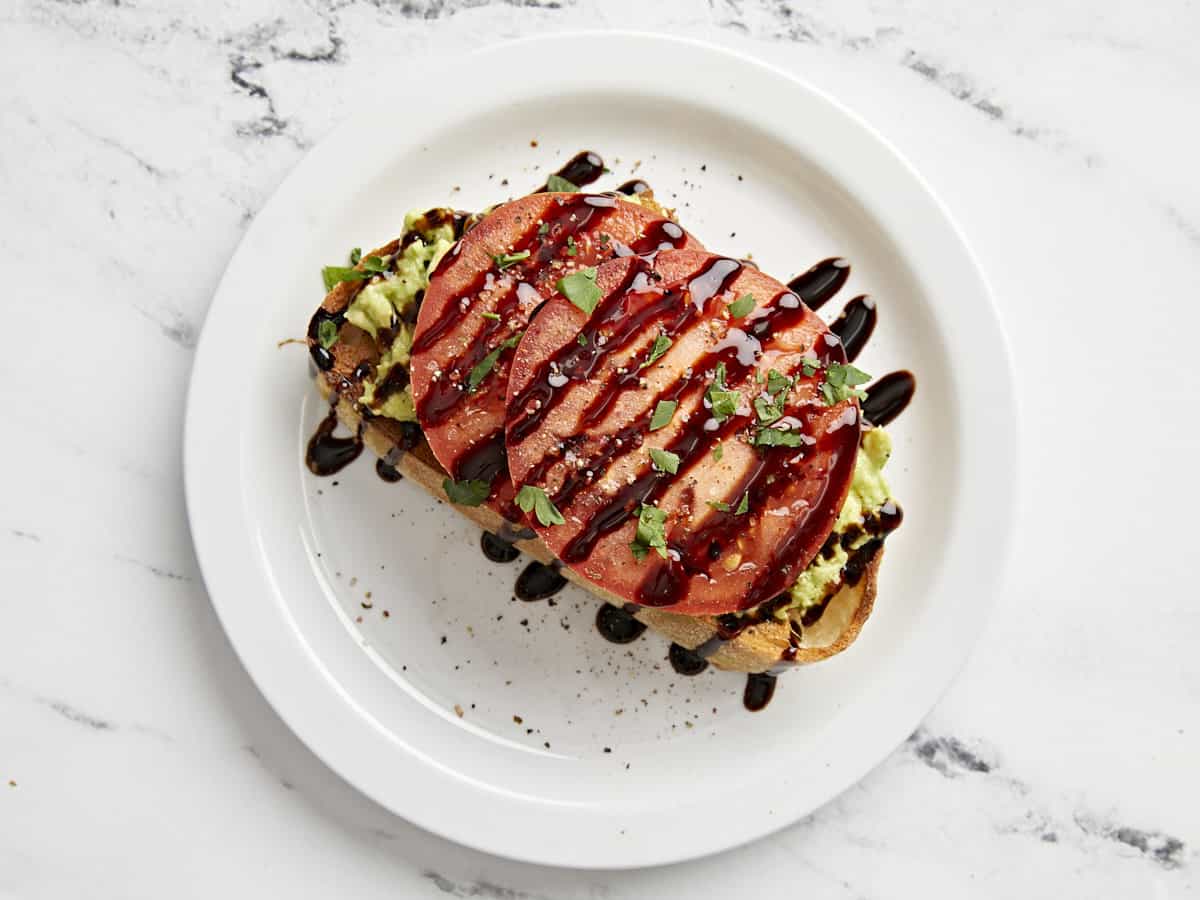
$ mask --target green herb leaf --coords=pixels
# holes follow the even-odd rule
[[[731,508],[727,502],[710,500],[706,502],[709,507],[717,511],[726,513],[730,512]]]
[[[755,398],[753,403],[757,416],[759,422],[764,425],[768,425],[782,418],[783,414],[783,410],[777,402],[771,399],[760,396]]]
[[[552,174],[547,179],[546,186],[548,191],[555,192],[579,192],[579,187],[570,181],[557,174]]]
[[[484,318],[497,321],[501,319],[501,316],[494,312],[486,311],[479,314]]]
[[[539,226],[537,232],[537,237],[543,237],[549,232],[550,228],[549,223],[542,222]]]
[[[800,433],[772,428],[760,428],[754,437],[754,445],[762,447],[771,447],[775,446],[796,447],[802,446],[804,442]]]
[[[525,259],[529,258],[531,254],[529,250],[524,250],[514,253],[494,255],[493,260],[498,269],[502,271]]]
[[[672,452],[656,448],[651,448],[649,452],[650,456],[655,467],[664,472],[670,474],[677,474],[681,457]]]
[[[599,243],[603,246],[607,246],[611,239],[610,235],[604,232],[600,232],[598,236]]]
[[[714,461],[720,462],[723,457],[723,445],[718,441],[712,448],[712,454]]]
[[[649,355],[639,368],[644,368],[652,364],[663,356],[672,345],[672,340],[665,335],[659,334],[655,339]]]
[[[317,336],[320,346],[328,350],[338,339],[339,333],[339,327],[335,322],[329,319],[324,319],[318,324]]]
[[[713,385],[719,389],[724,389],[726,386],[725,382],[727,372],[725,362],[719,362],[715,368],[715,371]]]
[[[474,391],[493,369],[503,351],[516,346],[523,332],[518,332],[507,339],[490,352],[477,364],[473,367],[468,377],[468,391]]]
[[[838,402],[852,398],[865,399],[867,393],[857,387],[870,381],[870,375],[849,364],[829,363],[826,368],[824,381],[821,386],[822,395],[828,405],[833,405]]]
[[[729,304],[728,309],[731,318],[742,318],[749,314],[754,308],[756,304],[755,297],[751,294],[744,294],[736,299],[733,303]]]
[[[361,259],[361,266],[364,271],[371,274],[379,274],[386,271],[388,260],[375,255]]]
[[[589,316],[593,312],[601,297],[601,292],[596,283],[596,269],[593,267],[580,270],[572,274],[559,279],[556,285],[556,290]]]
[[[349,267],[328,266],[321,269],[326,293],[330,292],[338,283],[349,281],[360,281],[372,277],[372,273]]]
[[[650,432],[663,428],[670,423],[678,407],[678,401],[670,400],[660,400],[657,404],[652,416],[649,427]]]
[[[773,396],[780,394],[788,390],[792,387],[794,380],[786,376],[774,369],[771,369],[768,375],[767,382],[767,391]]]
[[[804,377],[810,377],[815,374],[819,367],[819,362],[817,359],[810,357],[804,357],[801,361],[802,370]]]
[[[442,484],[444,490],[450,501],[458,505],[473,507],[480,505],[490,494],[490,486],[488,482],[480,480],[468,480],[456,482],[449,478],[445,478]]]
[[[734,513],[736,515],[743,515],[747,513],[749,509],[749,491],[743,494],[741,499]]]
[[[355,247],[350,251],[349,258],[350,265],[353,266],[357,265],[361,259],[362,255],[362,251],[360,247]]]
[[[573,257],[577,255],[577,247],[574,236],[568,236],[567,243],[567,255]]]
[[[710,388],[708,392],[708,398],[710,402],[712,415],[719,421],[723,421],[736,413],[741,404],[741,395],[738,391],[722,390],[717,390]]]
[[[577,339],[578,344],[582,346],[588,346],[588,340],[585,334],[581,332],[578,334]]]
[[[640,561],[647,555],[648,551],[652,549],[662,557],[667,558],[665,530],[666,512],[651,505],[643,504],[640,508],[636,536],[630,547],[635,557]]]
[[[525,513],[534,512],[540,524],[547,527],[564,524],[565,520],[559,511],[542,489],[531,485],[526,485],[521,487],[516,496],[516,503]]]

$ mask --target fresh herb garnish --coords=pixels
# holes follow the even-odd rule
[[[490,486],[488,482],[480,480],[467,480],[456,482],[449,478],[444,478],[442,485],[444,490],[450,501],[458,505],[473,507],[480,505],[490,494]]]
[[[727,502],[708,500],[706,502],[709,507],[717,511],[726,513],[730,512],[731,508]]]
[[[652,364],[664,355],[672,345],[672,340],[665,335],[659,333],[656,337],[650,353],[646,360],[642,364],[640,368],[644,368]]]
[[[720,422],[734,415],[741,404],[741,395],[738,391],[724,390],[718,390],[713,386],[708,389],[707,395],[710,403],[712,416]]]
[[[386,271],[388,260],[377,256],[373,255],[361,259],[362,268],[367,272],[373,274],[379,274]]]
[[[601,297],[601,292],[596,283],[596,269],[592,267],[583,269],[562,278],[556,284],[556,290],[589,316],[593,312]]]
[[[565,520],[559,511],[542,489],[531,485],[526,485],[521,487],[516,496],[516,503],[525,513],[534,512],[539,522],[545,527],[564,524]]]
[[[749,508],[749,490],[743,494],[738,506],[734,512],[734,515],[742,515],[748,512]]]
[[[598,236],[599,242],[602,246],[606,246],[610,242],[611,238],[610,235],[604,232],[600,232]]]
[[[576,256],[578,251],[574,236],[568,236],[567,243],[567,255],[572,257]]]
[[[753,310],[756,304],[755,297],[751,294],[744,294],[736,299],[733,303],[729,304],[728,311],[731,318],[743,318]]]
[[[322,275],[326,293],[332,291],[335,286],[341,282],[365,280],[372,277],[372,273],[349,267],[327,266],[322,269]]]
[[[318,341],[321,347],[328,350],[338,339],[339,333],[339,327],[333,320],[325,319],[318,324],[317,335]]]
[[[810,377],[815,374],[819,367],[819,362],[817,359],[810,357],[803,357],[801,361],[802,372],[805,377]]]
[[[547,179],[546,186],[548,190],[552,192],[579,192],[579,187],[567,179],[557,174],[551,174]]]
[[[550,228],[549,223],[544,222],[539,225],[537,232],[537,237],[543,237],[549,232]]]
[[[501,319],[500,315],[494,312],[486,311],[480,313],[480,315],[484,318],[497,321]]]
[[[657,448],[651,448],[649,452],[650,456],[655,467],[668,474],[677,474],[680,462],[680,457],[675,453]]]
[[[630,545],[631,552],[638,561],[644,560],[650,550],[655,550],[663,559],[667,558],[665,531],[666,512],[651,505],[643,504],[640,508],[635,539]]]
[[[794,383],[794,379],[787,377],[773,368],[768,374],[767,383],[767,390],[773,396],[778,395],[790,389]]]
[[[660,400],[657,404],[652,416],[649,427],[650,432],[663,428],[670,423],[678,407],[678,401],[670,400]]]
[[[723,459],[723,445],[718,441],[712,448],[711,453],[714,461],[719,462]]]
[[[361,259],[362,255],[361,248],[355,247],[350,251],[349,258],[350,265],[353,266],[357,265]]]
[[[825,377],[820,387],[821,394],[828,406],[852,398],[863,400],[868,395],[857,386],[870,382],[871,376],[852,365],[831,362],[826,366]]]
[[[584,346],[588,346],[588,340],[586,335],[581,332],[577,337],[577,341],[579,345]]]
[[[768,425],[780,419],[783,415],[783,411],[779,403],[774,398],[764,397],[760,395],[754,399],[753,403],[757,416],[759,422],[764,425]]]
[[[494,255],[493,259],[498,269],[502,271],[525,259],[529,258],[531,254],[529,250],[523,250],[518,252]]]
[[[468,377],[468,391],[474,391],[493,369],[503,351],[516,346],[523,332],[518,332],[508,338],[491,351],[477,364],[473,367]]]
[[[798,447],[803,445],[802,435],[796,432],[766,427],[758,430],[754,438],[754,446],[767,447],[779,446],[792,447]]]

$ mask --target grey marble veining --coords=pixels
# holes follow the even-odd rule
[[[1197,891],[1200,635],[1191,522],[1200,494],[1186,464],[1200,451],[1193,359],[1200,269],[1199,58],[1192,47],[1200,18],[1194,4],[987,4],[749,0],[642,2],[297,0],[219,4],[25,0],[0,9],[1,246],[9,283],[0,384],[7,414],[0,456],[7,478],[0,514],[0,572],[5,614],[0,649],[0,895],[20,898],[206,896],[254,890],[276,896],[550,898],[800,894],[813,897],[1185,897]],[[248,681],[213,616],[190,544],[180,483],[182,406],[194,348],[216,283],[248,223],[302,154],[415,60],[452,55],[486,41],[586,27],[632,27],[714,40],[802,75],[868,119],[907,155],[952,209],[991,278],[1010,337],[1022,401],[1024,492],[1012,583],[971,663],[922,728],[861,783],[803,821],[751,846],[695,863],[637,872],[562,872],[493,859],[423,833],[358,795],[300,745]]]

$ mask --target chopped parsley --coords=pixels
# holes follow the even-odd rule
[[[731,318],[742,318],[749,314],[754,308],[756,304],[755,297],[751,294],[744,294],[736,299],[733,303],[729,304],[728,311]]]
[[[719,462],[723,459],[723,445],[718,441],[712,448],[711,453],[714,461]]]
[[[651,448],[649,453],[653,463],[656,468],[668,474],[677,474],[680,461],[680,457],[676,454],[669,451],[656,448]]]
[[[801,361],[802,372],[805,377],[810,377],[815,374],[819,367],[819,361],[814,358],[805,356]]]
[[[529,250],[518,251],[520,252],[494,255],[493,259],[498,269],[502,271],[525,259],[529,258],[531,254]]]
[[[708,500],[706,502],[709,507],[719,512],[728,513],[732,510],[728,502]]]
[[[388,259],[373,255],[361,259],[361,265],[365,271],[374,274],[379,274],[385,272],[387,268]]]
[[[720,362],[716,367],[713,381],[707,390],[705,396],[709,403],[713,417],[719,422],[723,421],[736,413],[741,404],[741,396],[739,392],[728,390],[725,383],[726,375],[726,367],[724,362]]]
[[[494,312],[485,311],[480,314],[483,318],[498,321],[502,318],[500,315]]]
[[[592,267],[583,269],[559,279],[556,285],[556,290],[589,316],[593,312],[601,297],[601,292],[596,283],[596,269]]]
[[[778,395],[790,389],[794,383],[794,379],[787,377],[773,368],[768,374],[767,383],[767,390],[773,396]]]
[[[586,335],[582,332],[577,335],[577,343],[581,346],[588,347],[588,340]]]
[[[863,400],[868,395],[857,386],[870,382],[870,375],[849,364],[829,363],[826,368],[824,380],[819,388],[826,404],[831,405],[852,398]]]
[[[567,243],[567,255],[573,257],[577,255],[578,250],[574,235],[568,236]]]
[[[527,513],[533,512],[541,524],[546,527],[564,524],[565,520],[559,511],[542,489],[531,485],[526,485],[521,487],[516,496],[516,502],[520,509]]]
[[[351,267],[326,266],[321,270],[326,293],[330,292],[338,283],[349,281],[360,281],[373,277],[371,273]]]
[[[747,491],[742,497],[733,515],[743,515],[747,513],[749,509],[749,491]]]
[[[445,478],[442,483],[443,489],[451,502],[459,505],[473,507],[478,506],[490,495],[490,486],[488,482],[480,480],[468,480],[457,482],[449,478]]]
[[[644,560],[651,548],[663,558],[667,558],[665,528],[666,512],[651,505],[643,504],[640,508],[635,539],[630,545],[631,552],[638,561]]]
[[[549,223],[542,222],[539,226],[537,232],[537,237],[544,237],[549,232],[550,228]]]
[[[493,369],[503,351],[515,347],[521,338],[522,332],[518,332],[508,338],[491,351],[477,364],[473,367],[468,377],[468,391],[474,391]]]
[[[333,320],[325,319],[318,324],[317,335],[318,341],[321,347],[325,349],[329,349],[338,340],[339,332],[338,326]]]
[[[678,407],[678,401],[670,400],[660,400],[657,404],[652,416],[649,427],[650,432],[663,428],[671,422]]]
[[[640,368],[644,368],[652,364],[664,355],[672,345],[672,340],[665,335],[659,333],[656,337],[650,353],[646,360],[642,364]]]
[[[353,266],[357,265],[360,261],[362,256],[361,248],[355,247],[350,251],[349,258],[350,265]]]
[[[557,174],[551,174],[547,179],[546,186],[548,191],[555,192],[579,192],[579,187],[567,179]]]
[[[775,428],[764,427],[759,429],[754,438],[754,446],[765,447],[783,446],[788,447],[800,447],[804,444],[801,433],[790,431],[786,431]]]
[[[773,398],[760,396],[755,398],[753,403],[757,416],[759,422],[764,425],[768,425],[778,420],[783,417],[783,411],[780,403]]]

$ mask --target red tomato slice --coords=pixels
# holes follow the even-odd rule
[[[488,504],[510,520],[521,522],[523,516],[512,504],[513,489],[508,478],[503,435],[505,399],[508,371],[515,345],[543,297],[563,275],[622,254],[645,253],[664,247],[700,246],[682,228],[648,209],[608,195],[577,193],[541,193],[504,204],[487,215],[454,246],[434,271],[418,316],[410,366],[411,382],[420,424],[435,456],[455,481],[482,480],[492,485]]]
[[[565,524],[548,526],[531,515],[528,523],[559,558],[597,586],[628,601],[694,615],[731,613],[770,599],[791,584],[827,540],[849,487],[859,439],[859,409],[853,398],[828,405],[819,390],[828,364],[846,362],[842,346],[821,320],[784,285],[741,262],[696,250],[659,253],[655,259],[618,259],[599,266],[596,278],[602,297],[590,316],[563,296],[554,295],[524,334],[509,373],[507,448],[513,482],[542,489],[565,518]],[[653,526],[639,539],[639,512],[649,509],[646,519],[661,518],[662,548],[654,547]]]

